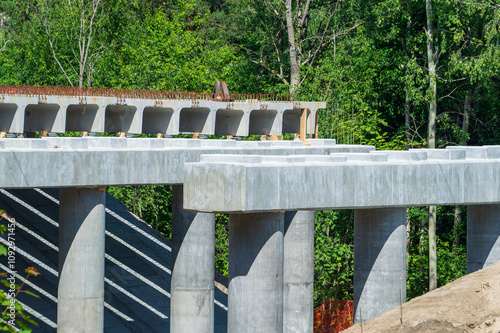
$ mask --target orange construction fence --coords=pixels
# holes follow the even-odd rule
[[[354,309],[352,300],[330,300],[322,305],[314,311],[314,333],[336,333],[348,328],[353,325],[353,313]]]

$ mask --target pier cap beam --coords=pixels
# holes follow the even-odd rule
[[[380,208],[415,206],[500,203],[500,180],[497,176],[500,172],[500,147],[485,146],[466,150],[448,149],[433,151],[378,151],[370,153],[335,153],[328,156],[310,156],[304,155],[265,157],[260,159],[228,156],[201,157],[201,163],[186,163],[185,168],[185,190],[184,195],[185,209],[207,212],[252,212],[335,209]]]

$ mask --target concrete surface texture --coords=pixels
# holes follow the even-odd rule
[[[19,134],[28,131],[43,131],[58,133],[69,131],[106,132],[116,133],[121,132],[132,134],[145,133],[172,135],[184,133],[197,133],[211,135],[222,135],[245,136],[254,134],[261,135],[280,135],[284,133],[298,133],[301,109],[307,109],[307,134],[314,134],[316,129],[316,114],[318,110],[327,107],[325,102],[288,102],[251,100],[224,102],[205,100],[177,99],[163,100],[111,97],[87,96],[46,96],[4,95],[0,106],[0,132]]]
[[[283,333],[301,332],[304,333],[313,332],[314,321],[313,314],[314,268],[314,235],[315,211],[289,211],[285,213],[284,244],[283,313]]]
[[[229,263],[228,332],[255,333],[283,332],[283,249],[284,213],[271,213],[257,214],[230,214],[229,219]]]
[[[183,210],[183,200],[182,185],[174,185],[172,191],[172,261],[173,265],[171,281],[171,311],[170,332],[204,332],[211,333],[214,329],[214,308],[215,232],[215,213],[200,213]]]
[[[485,146],[465,149],[447,149],[432,151],[374,151],[367,153],[332,154],[324,156],[263,157],[259,159],[244,160],[242,156],[225,155],[202,157],[200,163],[185,163],[185,208],[205,212],[257,212],[283,210],[351,209],[362,208],[495,203],[500,202],[500,180],[496,175],[500,173],[500,146]],[[224,194],[217,193],[220,188],[225,188]]]
[[[184,163],[198,161],[201,155],[213,153],[224,154],[280,155],[310,154],[327,155],[339,149],[346,149],[351,146],[336,145],[334,140],[310,140],[311,146],[305,146],[302,141],[250,141],[183,139],[147,139],[103,138],[54,138],[32,139],[8,139],[0,140],[0,175],[0,188],[67,187],[154,184],[181,184],[184,180]],[[352,148],[366,151],[373,150],[373,147],[357,146]],[[39,165],[51,165],[58,166],[40,168]]]
[[[467,272],[471,273],[487,267],[500,260],[500,204],[493,204],[491,205],[469,205],[467,208]]]
[[[367,321],[399,305],[406,300],[406,208],[386,208],[384,209],[358,209],[354,211],[354,323]]]
[[[60,204],[59,221],[61,221],[59,231],[59,271],[57,318],[57,324],[59,332],[75,332],[80,331],[85,333],[100,332],[104,330],[104,281],[105,259],[105,203],[106,195],[105,188],[88,188],[86,189],[61,189],[60,194]]]

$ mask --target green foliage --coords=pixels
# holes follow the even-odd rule
[[[464,223],[455,228],[453,221],[454,215],[451,207],[437,206],[437,235],[436,239],[437,255],[437,276],[438,288],[466,274],[466,264],[467,260],[465,243],[466,237],[466,227]],[[408,223],[410,223],[410,230],[408,242],[407,297],[408,300],[421,295],[428,291],[428,271],[429,267],[428,260],[428,252],[429,248],[426,227],[428,212],[427,208],[414,207],[408,209]],[[457,232],[460,236],[461,241],[460,244],[453,244]],[[465,218],[465,207],[462,216]]]
[[[215,227],[215,237],[216,241],[215,254],[215,268],[225,276],[228,277],[228,260],[229,238],[229,218],[227,214],[216,214]]]
[[[327,301],[331,299],[352,299],[353,287],[353,212],[349,210],[342,211],[318,211],[315,215],[315,250],[314,261],[315,265],[314,294],[314,300],[315,308]]]
[[[154,228],[168,238],[171,238],[171,225],[172,217],[171,213],[172,191],[171,186],[151,185],[142,185],[138,186],[117,186],[109,187],[108,192],[121,202],[135,214],[149,223]]]

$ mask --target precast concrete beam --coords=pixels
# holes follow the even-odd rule
[[[60,189],[59,228],[59,278],[58,289],[57,322],[58,332],[69,333],[94,333],[103,332],[104,326],[104,279],[105,257],[105,201],[106,195],[105,188],[74,188],[70,189]]]
[[[214,332],[214,276],[215,236],[215,216],[211,213],[200,213],[185,211],[183,207],[183,190],[182,185],[174,185],[172,192],[172,258],[173,265],[171,281],[170,331],[178,333],[189,332],[209,333]]]
[[[200,163],[186,163],[185,168],[185,209],[207,212],[251,212],[303,210],[345,209],[468,204],[491,204],[500,202],[500,178],[496,176],[500,173],[500,146],[486,146],[464,149],[447,149],[431,151],[373,151],[369,153],[334,153],[329,156],[309,156],[297,154],[286,157],[281,156],[244,160],[239,156],[224,155],[201,158]],[[223,195],[219,195],[219,188],[227,189]]]
[[[314,211],[290,211],[285,213],[284,256],[283,316],[283,333],[290,333],[294,332],[301,333],[313,332],[314,321],[313,310],[314,270],[314,229],[315,215]]]
[[[299,154],[328,155],[333,150],[344,146],[335,144],[334,140],[309,140],[312,146],[305,146],[302,142],[290,141],[252,141],[181,139],[161,139],[98,137],[70,138],[49,137],[38,139],[0,139],[0,188],[72,187],[153,184],[182,184],[184,180],[184,163],[199,161],[201,154],[289,155]],[[43,167],[49,163],[58,167]]]
[[[406,300],[406,208],[387,208],[385,209],[359,209],[354,211],[354,299],[355,323],[365,322],[399,305]]]
[[[283,245],[284,213],[256,214],[231,214],[229,218],[229,270],[228,319],[228,332],[235,333],[283,333]]]
[[[467,208],[467,273],[471,273],[478,270],[485,268],[500,260],[500,204],[492,205],[469,205]]]
[[[14,93],[0,96],[0,131],[19,134],[25,131],[37,131],[42,130],[50,132],[81,131],[104,132],[104,131],[133,133],[161,133],[169,135],[176,135],[182,133],[194,133],[213,134],[226,132],[231,135],[239,135],[246,136],[250,133],[281,134],[284,110],[308,108],[307,134],[315,134],[315,120],[318,109],[326,108],[326,103],[320,102],[242,100],[226,102],[192,98],[186,99],[158,99],[97,96],[65,96],[51,95],[43,96],[39,94],[23,95]],[[299,121],[287,118],[286,123]]]

